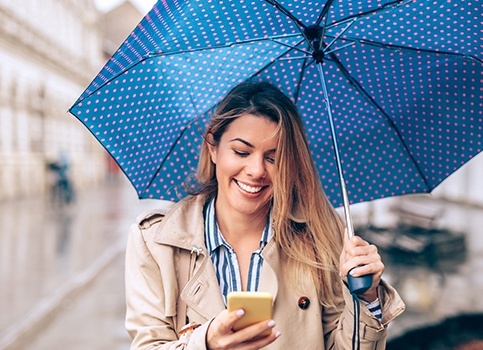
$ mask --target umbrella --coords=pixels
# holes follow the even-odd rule
[[[114,158],[135,187],[139,197],[177,200],[183,180],[195,170],[203,129],[216,104],[235,85],[246,80],[268,81],[277,86],[296,102],[304,121],[314,161],[329,199],[336,206],[409,193],[428,192],[482,150],[483,120],[482,1],[418,0],[319,1],[239,0],[234,1],[160,0],[133,31],[74,104],[70,110],[93,134]],[[346,179],[349,198],[344,195]]]

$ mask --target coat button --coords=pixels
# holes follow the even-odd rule
[[[310,305],[310,299],[304,296],[305,297],[300,297],[298,301],[298,306],[303,310],[304,310],[308,309]]]

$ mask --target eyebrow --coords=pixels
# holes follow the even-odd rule
[[[255,148],[255,146],[249,142],[243,139],[239,138],[233,138],[235,139],[231,139],[230,142],[238,141],[243,143],[249,147],[251,148]]]
[[[244,144],[253,149],[255,146],[249,142],[243,139],[239,138],[235,138],[228,141],[231,142],[238,141]],[[275,148],[268,151],[269,153],[272,152],[276,152],[276,150]]]

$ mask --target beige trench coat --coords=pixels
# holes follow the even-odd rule
[[[131,226],[126,255],[126,296],[127,302],[126,327],[133,340],[131,349],[206,349],[205,338],[210,321],[220,313],[225,307],[212,262],[207,252],[204,242],[202,206],[204,202],[203,198],[190,197],[176,204],[162,220],[156,220],[150,225],[150,212],[138,218],[138,224]],[[280,270],[281,255],[272,239],[263,250],[264,263],[260,278],[259,291],[266,291],[274,294],[274,311],[275,329],[281,331],[281,336],[265,349],[351,349],[353,325],[353,299],[345,286],[342,303],[346,302],[342,312],[320,307],[314,286],[295,287],[288,284]],[[395,290],[382,281],[379,291],[383,317],[381,323],[361,304],[360,333],[361,349],[385,349],[387,324],[404,311],[405,306]],[[201,325],[193,331],[178,337],[177,324],[185,324],[177,319],[178,296],[180,292],[183,302],[179,305],[186,306],[187,322]],[[182,269],[189,270],[189,280],[184,287],[178,285]],[[312,302],[305,311],[298,306],[299,297],[306,297]]]

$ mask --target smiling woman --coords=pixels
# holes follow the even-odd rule
[[[127,307],[126,326],[133,339],[132,349],[163,345],[161,348],[256,349],[267,347],[273,349],[351,349],[354,310],[351,295],[345,284],[348,271],[358,265],[358,275],[373,274],[372,286],[360,297],[366,301],[361,306],[360,328],[364,330],[360,343],[362,349],[381,349],[385,347],[386,325],[404,310],[404,305],[394,289],[380,279],[384,268],[377,250],[359,237],[343,238],[344,226],[323,191],[309,151],[301,117],[291,100],[271,84],[246,82],[234,87],[219,105],[211,119],[204,136],[196,178],[199,187],[165,214],[149,213],[140,217],[137,225],[132,226],[126,256],[126,287]],[[234,291],[269,292],[274,298],[273,319],[265,320],[235,331],[233,326],[246,315],[243,309],[228,312],[226,305],[229,293]]]

